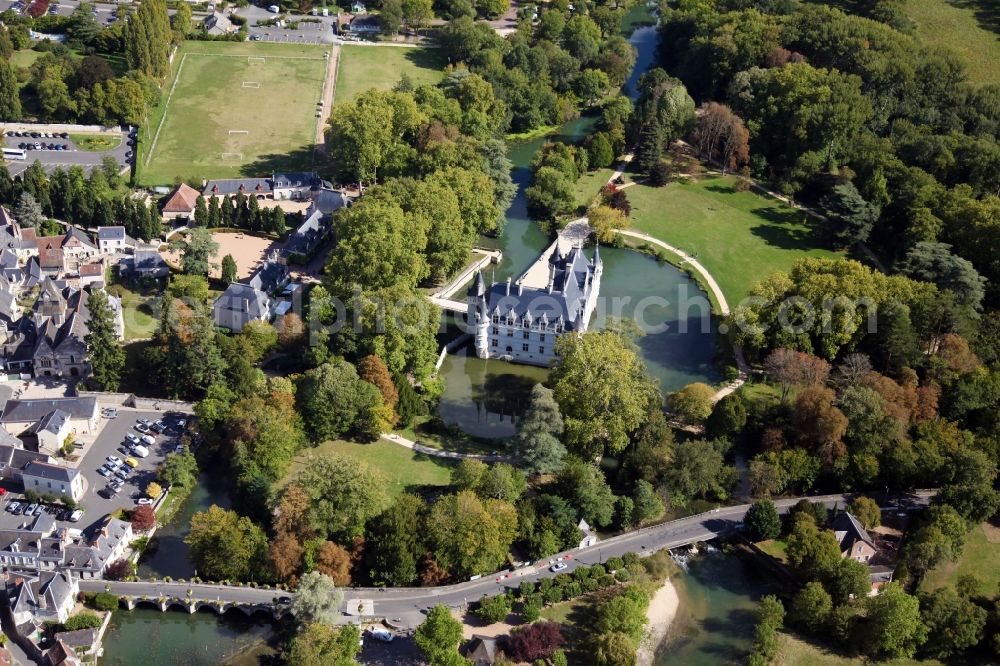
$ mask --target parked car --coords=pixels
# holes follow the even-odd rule
[[[154,500],[150,498],[146,497],[142,497],[144,498],[138,498],[137,500],[137,504],[141,506],[142,505],[152,505],[154,504]]]
[[[128,479],[131,470],[123,468],[117,471],[114,475],[123,481]]]
[[[29,505],[25,511],[25,515],[32,515],[39,505],[37,503],[33,503]]]
[[[566,569],[568,565],[562,562],[560,562],[551,566],[550,569],[551,572],[557,572],[562,571]]]
[[[32,513],[32,515],[36,516],[40,516],[44,511],[45,507],[43,505],[39,504],[40,505],[37,505]]]
[[[126,441],[133,445],[138,444],[140,441],[139,437],[131,433],[127,433],[125,436]]]
[[[182,429],[186,428],[187,424],[187,420],[183,418],[182,418],[177,421],[177,426]]]
[[[151,432],[149,427],[145,424],[141,423],[137,423],[134,427],[137,431],[143,434],[147,434]]]
[[[116,448],[118,452],[124,455],[128,455],[131,453],[131,449],[128,445],[124,444],[123,444]]]
[[[117,418],[118,414],[118,410],[115,408],[106,408],[102,410],[102,414],[105,418],[112,419]]]
[[[152,424],[152,420],[145,418],[139,418],[138,417],[137,422],[142,424],[148,427]]]
[[[157,433],[161,433],[166,430],[167,424],[162,420],[157,420],[152,424],[151,428],[157,432]]]
[[[133,458],[130,457],[125,459],[124,464],[133,470],[137,468],[140,464]]]
[[[68,519],[72,522],[78,522],[82,518],[84,514],[84,510],[74,510]]]
[[[0,487],[0,496],[1,496],[5,495],[7,491],[6,488]]]
[[[20,515],[27,510],[27,505],[23,503],[17,505],[13,511],[14,515]]]
[[[175,445],[173,452],[179,454],[184,452],[185,448],[183,444],[182,444]]]
[[[13,501],[7,505],[6,510],[9,512],[16,513],[20,506],[20,502],[16,501]]]
[[[99,474],[104,477],[108,477],[112,474],[111,470],[104,466],[103,466],[97,470],[98,474]]]
[[[110,455],[106,457],[107,462],[114,464],[116,467],[122,463],[122,459],[114,455]]]
[[[141,458],[146,458],[149,454],[149,450],[144,446],[139,445],[134,448],[132,454]]]
[[[371,628],[368,633],[373,637],[380,641],[388,643],[394,639],[394,635],[386,629],[379,627]]]

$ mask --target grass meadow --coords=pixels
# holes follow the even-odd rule
[[[440,49],[426,48],[408,48],[385,46],[342,45],[340,52],[340,62],[338,68],[335,97],[335,104],[351,101],[362,92],[369,89],[390,90],[398,83],[403,73],[407,74],[415,85],[439,82],[443,76],[442,70],[447,62]]]

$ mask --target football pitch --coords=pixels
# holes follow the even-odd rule
[[[171,76],[160,105],[152,111],[145,129],[139,155],[139,182],[144,185],[169,185],[177,181],[261,175],[275,171],[308,170],[313,166],[317,119],[326,74],[329,48],[281,44],[214,42],[185,42],[174,56]]]

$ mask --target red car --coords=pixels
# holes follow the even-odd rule
[[[0,496],[2,496],[6,494],[6,489],[2,487],[0,487]]]

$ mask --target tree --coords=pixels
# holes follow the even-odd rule
[[[564,418],[566,442],[583,455],[597,455],[606,450],[611,453],[621,452],[628,444],[629,434],[637,429],[647,417],[651,406],[662,404],[658,388],[645,372],[645,366],[620,333],[610,330],[588,332],[580,336],[562,336],[557,344],[558,361],[550,376],[555,399]]]
[[[290,580],[297,575],[302,567],[305,549],[301,542],[294,536],[286,532],[279,532],[271,542],[268,549],[268,554],[274,573],[279,580],[286,581]]]
[[[307,429],[314,438],[320,440],[337,438],[357,426],[370,402],[372,394],[364,387],[375,388],[360,378],[354,366],[342,359],[333,363],[326,363],[306,373],[299,382],[296,394],[296,401]],[[376,389],[375,393],[381,404],[381,395]]]
[[[756,663],[755,659],[764,659],[763,663],[768,663],[776,654],[779,646],[777,633],[783,626],[785,611],[782,602],[773,595],[766,595],[760,599],[757,610],[757,623],[754,630],[754,637],[751,654],[750,663]]]
[[[951,252],[951,246],[947,244],[922,241],[917,243],[912,247],[899,267],[902,273],[914,279],[926,282],[932,282],[942,289],[953,292],[960,304],[977,309],[981,307],[985,292],[986,280],[975,268],[971,262]]]
[[[426,618],[416,630],[415,641],[431,666],[454,666],[469,662],[458,656],[457,648],[462,638],[462,624],[451,616],[449,608],[442,604],[438,604],[429,611]]]
[[[399,400],[398,392],[387,367],[380,357],[376,355],[370,355],[361,359],[357,367],[358,373],[361,379],[370,383],[377,387],[382,395],[384,404],[394,410]]]
[[[24,190],[19,196],[13,212],[21,227],[32,227],[37,229],[46,219],[41,206],[30,192]]]
[[[383,0],[381,11],[378,16],[379,26],[383,34],[394,35],[398,33],[403,21],[403,5],[401,0]]]
[[[823,584],[831,595],[835,603],[839,605],[848,603],[853,599],[863,599],[871,589],[870,572],[865,564],[849,558],[842,558],[824,577]]]
[[[424,541],[425,534],[424,523],[428,507],[419,496],[403,493],[396,497],[392,505],[368,524],[366,535],[366,556],[371,579],[377,582],[383,582],[402,587],[411,584],[417,579],[417,565],[422,555],[427,551]]]
[[[505,594],[483,598],[478,603],[475,613],[477,616],[489,624],[492,624],[504,621],[512,610],[512,605],[509,597]]]
[[[192,29],[192,11],[190,5],[179,5],[172,19],[172,23],[174,30],[185,36],[191,33]]]
[[[754,502],[748,510],[743,521],[748,537],[751,541],[760,541],[777,538],[781,531],[781,521],[773,502],[765,499]]]
[[[403,0],[402,5],[402,17],[407,26],[412,29],[419,30],[430,19],[434,16],[432,0]]]
[[[815,356],[785,348],[779,348],[772,351],[764,361],[765,372],[774,380],[779,382],[782,386],[781,400],[784,404],[792,387],[818,386],[823,385],[829,376],[831,368],[830,364]]]
[[[725,465],[722,451],[712,443],[702,440],[691,440],[677,444],[674,464],[663,474],[670,494],[671,502],[678,506],[686,506],[690,500],[697,497],[706,498],[725,499],[728,495],[729,487],[733,480],[733,468]]]
[[[713,389],[704,383],[692,383],[678,391],[669,395],[668,402],[670,408],[682,420],[689,423],[697,423],[704,422],[712,412],[712,399],[715,393]]]
[[[119,559],[109,564],[104,573],[104,578],[108,580],[113,580],[118,581],[130,579],[135,574],[134,567],[131,561],[124,559]]]
[[[350,623],[336,627],[314,621],[295,634],[290,643],[284,660],[291,666],[352,666],[357,663],[355,658],[360,649],[360,631],[357,625]]]
[[[907,594],[898,583],[893,582],[882,587],[878,595],[866,599],[865,606],[867,621],[859,625],[863,649],[868,655],[878,658],[888,658],[911,657],[926,640],[928,631],[921,618],[918,599]]]
[[[836,394],[830,389],[814,386],[805,389],[797,396],[792,413],[792,423],[800,440],[818,454],[825,464],[830,468],[844,453],[842,439],[847,430],[849,423],[847,418],[840,409],[832,404]]]
[[[616,230],[625,229],[628,227],[628,220],[623,212],[614,208],[602,205],[588,210],[588,219],[591,226],[594,230],[595,236],[598,243],[607,244],[611,244],[614,239]]]
[[[876,502],[872,498],[862,496],[854,499],[848,504],[848,511],[856,517],[866,529],[873,529],[881,524],[881,511]]]
[[[189,532],[184,541],[189,547],[192,560],[201,574],[208,578],[219,580],[227,579],[244,580],[259,578],[265,574],[267,539],[262,529],[249,519],[231,511],[212,505],[207,511],[195,513],[192,517]]]
[[[493,571],[506,559],[510,546],[517,534],[517,515],[513,506],[503,500],[482,500],[469,490],[441,498],[435,503],[427,519],[427,535],[437,563],[455,577],[461,578]]]
[[[600,469],[596,466],[574,457],[569,457],[557,475],[556,482],[560,495],[568,501],[591,526],[603,527],[611,523],[614,512],[615,498]]]
[[[558,623],[551,621],[543,621],[516,628],[511,633],[508,653],[511,658],[519,662],[534,663],[538,660],[549,660],[565,641]]]
[[[107,292],[95,289],[90,292],[87,304],[89,316],[85,341],[94,379],[101,389],[108,391],[117,390],[126,359],[126,354],[117,337],[112,311],[110,307]]]
[[[157,471],[157,478],[169,486],[181,486],[190,488],[196,483],[198,472],[197,460],[192,453],[187,451],[179,453],[174,452],[167,454]]]
[[[797,624],[811,634],[817,634],[825,628],[833,608],[832,598],[818,581],[811,581],[793,598],[791,609],[791,614]]]
[[[0,58],[0,117],[7,121],[15,121],[20,120],[22,112],[19,93],[20,87],[14,70],[7,58]]]
[[[324,541],[315,552],[315,570],[328,576],[332,579],[335,585],[346,586],[351,583],[351,554],[343,547],[333,541]]]
[[[331,577],[316,571],[304,574],[301,578],[290,608],[292,614],[297,622],[302,625],[317,623],[332,625],[336,623],[336,619],[340,616],[340,606],[343,600],[343,592],[334,583]]]
[[[535,171],[533,184],[525,190],[530,212],[533,218],[544,220],[553,220],[560,215],[568,213],[576,207],[576,199],[573,184],[567,176],[558,170],[550,166],[543,166]]]
[[[640,479],[636,483],[632,498],[634,503],[632,517],[633,521],[638,523],[659,518],[665,510],[665,506],[650,482]]]
[[[858,242],[865,242],[880,214],[879,207],[866,201],[851,182],[836,186],[820,200],[820,206],[824,211],[828,219],[827,234],[834,243],[842,248]]]
[[[335,106],[328,122],[327,143],[331,156],[339,166],[343,177],[364,182],[371,182],[377,179],[378,171],[388,157],[391,147],[408,127],[398,125],[402,118],[396,118],[396,109],[392,102],[400,93],[389,93],[370,90],[348,103]]]
[[[145,492],[147,496],[151,499],[156,500],[161,496],[163,491],[161,486],[154,481],[147,484]]]
[[[386,481],[382,474],[364,461],[348,456],[332,453],[316,457],[299,476],[299,484],[310,496],[310,506],[307,513],[310,527],[318,534],[324,536],[337,535],[348,537],[362,534],[367,521],[382,511],[388,503],[386,492]]]
[[[238,270],[235,260],[229,253],[223,257],[221,264],[221,279],[224,284],[231,284],[237,280]]]
[[[515,455],[520,459],[523,466],[530,472],[541,474],[558,471],[566,454],[566,450],[559,438],[563,434],[564,424],[553,391],[537,383],[532,389],[530,405],[521,422],[515,444]]]
[[[718,161],[724,169],[735,170],[749,162],[749,134],[742,119],[731,111],[727,106],[713,102],[703,104],[697,117],[692,135],[692,141],[702,156],[710,160]]]
[[[747,411],[742,397],[737,393],[731,393],[715,403],[705,425],[707,436],[714,438],[720,438],[731,437],[742,431],[747,421]]]
[[[831,572],[841,559],[841,555],[839,545],[831,531],[820,528],[810,516],[800,513],[794,517],[791,531],[787,540],[786,552],[789,561],[805,580],[813,580],[821,578]]]
[[[142,532],[147,531],[156,525],[156,517],[151,505],[140,505],[132,511],[130,520],[133,530],[137,532]]]
[[[190,230],[187,234],[187,239],[176,240],[171,242],[171,246],[181,252],[181,268],[187,275],[208,276],[210,268],[210,257],[218,251],[219,245],[212,238],[211,232],[204,228],[197,227]]]
[[[920,596],[921,617],[928,630],[927,641],[922,650],[926,654],[935,659],[945,659],[961,653],[977,645],[982,640],[987,620],[987,611],[953,589],[946,587]]]

